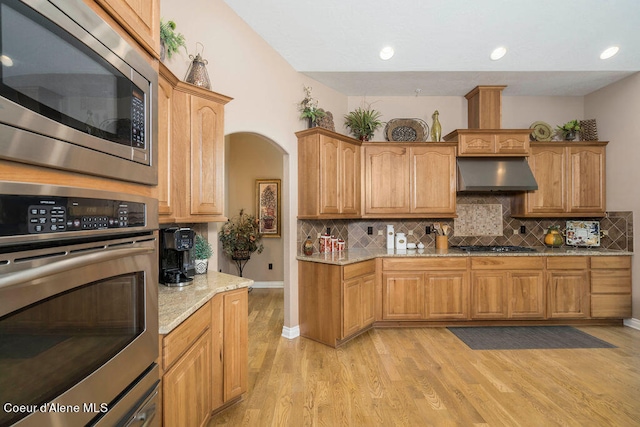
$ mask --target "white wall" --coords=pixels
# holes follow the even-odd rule
[[[606,201],[608,210],[633,211],[634,225],[640,218],[638,214],[640,210],[640,156],[640,72],[606,87],[587,96],[585,103],[585,119],[596,118],[598,134],[600,140],[610,141],[607,147],[607,176],[607,197]],[[640,319],[640,257],[634,257],[632,273],[633,287],[633,319]],[[638,233],[634,233],[634,249],[640,248],[640,240]]]

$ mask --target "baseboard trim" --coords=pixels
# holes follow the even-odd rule
[[[282,281],[254,281],[253,285],[251,286],[254,288],[284,288],[284,282]]]
[[[624,319],[624,325],[635,329],[640,330],[640,319],[630,318],[628,319]]]
[[[292,339],[296,338],[300,336],[300,330],[299,326],[291,327],[292,328],[284,326],[283,327],[282,336],[288,339]]]

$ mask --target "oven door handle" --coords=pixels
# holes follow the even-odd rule
[[[147,253],[151,253],[155,251],[155,247],[141,247],[137,248],[126,248],[110,249],[102,252],[87,254],[72,258],[66,259],[21,271],[10,273],[0,278],[0,289],[16,286],[49,276],[98,263]]]

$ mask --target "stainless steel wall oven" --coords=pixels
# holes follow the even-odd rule
[[[36,426],[125,425],[145,420],[154,426],[154,414],[159,377],[156,362],[158,355],[158,316],[157,305],[158,261],[157,200],[142,197],[68,187],[0,182],[0,406],[0,425]]]
[[[146,184],[157,184],[157,155],[154,149],[157,96],[157,73],[134,48],[80,0],[0,0],[0,128],[0,157],[5,159]]]

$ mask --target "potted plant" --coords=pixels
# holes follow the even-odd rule
[[[244,209],[240,209],[239,214],[226,222],[222,227],[219,237],[223,248],[223,252],[235,262],[240,277],[242,277],[242,272],[252,253],[256,252],[261,253],[264,247],[261,241],[262,236],[259,231],[259,220],[253,215],[245,214]]]
[[[195,240],[195,269],[197,274],[206,274],[208,267],[208,259],[213,255],[213,251],[210,243],[202,236],[198,234]]]
[[[351,131],[355,137],[363,141],[367,141],[371,139],[378,128],[384,123],[379,120],[381,113],[375,110],[369,108],[365,109],[360,107],[344,116],[345,120],[345,124]]]
[[[161,60],[164,61],[165,55],[169,58],[178,51],[180,47],[185,47],[185,37],[180,33],[175,33],[176,26],[175,22],[170,20],[168,22],[161,18],[160,30],[161,52]]]
[[[576,132],[581,130],[578,120],[572,120],[561,126],[559,124],[557,127],[557,132],[564,140],[571,141],[576,138]]]
[[[305,98],[300,102],[299,107],[301,114],[300,119],[308,119],[309,127],[310,128],[315,126],[318,119],[324,117],[326,113],[322,108],[318,108],[318,100],[313,98],[311,95],[312,87],[304,86]]]

